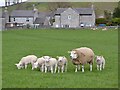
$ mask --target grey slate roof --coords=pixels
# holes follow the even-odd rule
[[[40,24],[44,23],[45,19],[46,18],[41,18],[39,17],[35,19],[34,24]]]
[[[92,14],[93,10],[92,8],[76,8],[72,9],[75,10],[80,14]]]
[[[34,15],[34,11],[32,10],[15,10],[11,12],[11,17],[33,17]]]
[[[93,10],[92,8],[71,8],[79,14],[92,14]],[[58,8],[56,12],[54,13],[56,14],[60,14],[69,8]]]

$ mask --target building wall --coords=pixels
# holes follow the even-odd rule
[[[53,27],[59,28],[60,26],[61,28],[61,16],[60,15],[56,15],[55,18],[55,22],[53,23]]]
[[[14,22],[18,23],[31,24],[33,24],[34,20],[34,18],[33,17],[25,18],[27,17],[23,17],[19,18],[21,17],[17,17],[13,18],[12,16],[11,21],[12,23],[16,23]],[[15,19],[15,20],[14,21],[14,19]],[[30,21],[27,21],[28,20]]]
[[[94,26],[95,24],[95,15],[94,10],[92,15],[80,15],[80,23],[82,23],[86,25],[89,25]]]
[[[68,8],[67,10],[62,13],[61,14],[61,27],[68,27],[72,28],[79,27],[79,14],[71,8]]]

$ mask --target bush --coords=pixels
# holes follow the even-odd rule
[[[112,24],[115,25],[120,25],[120,18],[113,18],[112,20]]]
[[[100,18],[96,19],[96,24],[106,24],[106,19],[104,18]]]

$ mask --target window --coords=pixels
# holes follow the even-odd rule
[[[71,19],[71,15],[68,15],[68,19]]]
[[[15,17],[14,20],[15,22]]]
[[[29,18],[26,18],[26,21],[29,22]]]

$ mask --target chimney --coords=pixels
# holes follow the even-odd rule
[[[33,4],[33,8],[34,16],[34,22],[35,20],[38,16],[38,10],[35,6],[35,4]]]

